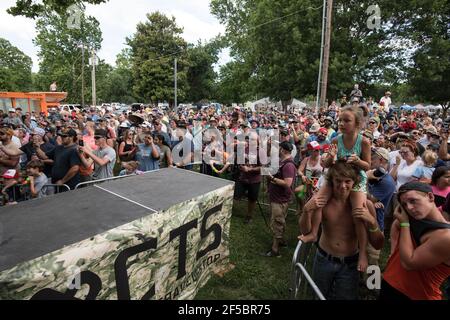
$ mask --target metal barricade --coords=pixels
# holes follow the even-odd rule
[[[42,193],[43,193],[47,196],[53,195],[58,193],[70,191],[71,190],[69,186],[65,184],[60,185],[52,184],[47,184],[42,187]]]
[[[304,243],[301,241],[299,241],[295,250],[293,257],[291,271],[291,282],[289,290],[290,292],[290,299],[306,299],[308,295],[308,284],[314,292],[316,296],[319,300],[326,300],[322,293],[313,280],[309,273],[307,269],[310,264],[311,266],[311,257],[314,257],[315,250],[311,250],[314,248],[313,243]]]

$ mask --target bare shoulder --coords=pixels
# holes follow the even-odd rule
[[[368,138],[367,138],[363,136],[362,139],[362,145],[369,148],[371,147],[371,143]]]
[[[446,255],[449,259],[450,257],[450,229],[438,229],[440,230],[435,230],[425,235],[424,236],[424,243],[427,243],[428,246],[433,249],[437,250],[442,253]]]

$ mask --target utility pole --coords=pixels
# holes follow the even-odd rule
[[[320,57],[319,68],[317,85],[316,106],[316,112],[318,112],[319,108],[320,99],[321,81],[323,63],[324,43],[325,30],[326,16],[327,0],[323,0],[323,4],[322,25],[321,41],[320,52]]]
[[[323,59],[322,76],[319,106],[317,107],[326,106],[327,87],[328,83],[328,77],[329,61],[330,51],[331,29],[332,12],[333,6],[333,0],[327,0],[326,28],[325,33],[324,50]]]
[[[96,80],[95,75],[96,57],[96,53],[94,48],[92,48],[92,106],[95,107],[96,105]]]
[[[82,67],[81,74],[82,82],[81,95],[82,103],[81,101],[82,107],[83,110],[85,104],[84,97],[85,99],[84,88],[84,68],[85,64],[84,51],[84,45],[82,42],[81,46],[82,52]]]
[[[175,58],[174,63],[174,110],[176,110],[177,106],[177,58]]]

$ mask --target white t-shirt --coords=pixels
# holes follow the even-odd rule
[[[389,153],[389,170],[391,170],[396,163],[396,157],[399,156],[400,156],[399,151],[400,150],[394,150]]]
[[[11,140],[19,149],[22,145],[19,138],[15,136],[12,136]]]
[[[389,113],[390,110],[389,107],[392,103],[392,101],[390,97],[387,97],[383,96],[380,100],[380,105],[382,101],[383,103],[384,101],[384,107],[383,107],[385,112],[388,113]]]
[[[412,164],[408,166],[405,160],[402,159],[397,172],[397,184],[396,186],[397,192],[401,185],[414,180],[413,175],[417,168],[423,165],[423,164],[422,160],[417,160]]]

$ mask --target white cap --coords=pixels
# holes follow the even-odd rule
[[[16,112],[15,108],[9,108],[8,112]]]

